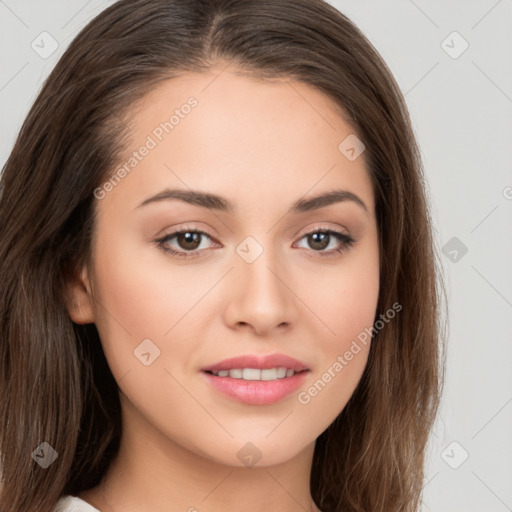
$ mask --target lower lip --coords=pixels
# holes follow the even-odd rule
[[[243,403],[254,405],[267,405],[277,402],[297,390],[304,381],[309,371],[303,371],[292,376],[274,380],[264,381],[252,381],[227,377],[220,377],[204,372],[202,372],[213,387],[219,391]]]

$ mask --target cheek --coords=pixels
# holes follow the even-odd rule
[[[322,347],[326,354],[332,354],[343,349],[366,328],[371,328],[374,322],[379,294],[379,257],[376,237],[366,237],[364,244],[355,247],[341,256],[340,260],[330,267],[324,267],[322,271],[302,269],[301,275],[297,277],[296,285],[297,293],[311,312],[311,318],[318,320],[318,332],[322,332],[321,341]]]
[[[211,329],[212,318],[218,317],[220,305],[217,286],[226,269],[208,263],[191,265],[173,260],[154,245],[129,235],[127,228],[123,236],[117,236],[117,231],[104,229],[97,243],[95,274],[98,302],[96,310],[96,324],[107,361],[114,377],[119,380],[130,371],[129,379],[123,380],[123,386],[127,386],[129,381],[137,381],[139,386],[148,379],[158,379],[151,384],[158,389],[163,389],[164,382],[168,387],[170,376],[163,369],[170,370],[179,381],[183,375],[191,375],[198,371],[199,359],[204,362],[205,354],[214,347],[204,347],[205,334]],[[149,351],[138,347],[148,347],[159,355],[150,366],[143,366],[136,354]],[[158,381],[161,375],[163,382]]]
[[[347,285],[345,289],[354,293],[340,293],[335,307],[330,310],[324,308],[325,321],[333,332],[323,329],[324,335],[317,337],[317,351],[320,355],[310,379],[297,395],[298,407],[307,418],[316,418],[311,424],[312,432],[320,423],[323,427],[320,431],[328,427],[343,410],[353,394],[366,367],[371,343],[371,329],[374,320],[377,296],[373,287],[370,294],[361,291],[357,285],[352,288]]]
[[[151,340],[160,351],[159,358],[154,362],[162,363],[166,355],[166,348],[177,332],[184,333],[179,329],[189,322],[194,313],[194,308],[210,285],[198,274],[191,280],[191,275],[181,271],[179,266],[172,268],[156,247],[150,246],[145,250],[141,250],[140,246],[129,239],[116,238],[113,234],[98,240],[95,271],[96,290],[96,324],[109,365],[115,377],[121,376],[132,367],[140,364],[135,358],[134,350],[146,339]],[[173,354],[187,364],[187,356],[193,348],[194,338],[192,331],[186,341],[173,348]],[[186,353],[180,354],[180,346],[187,347]]]
[[[379,262],[377,245],[374,238],[367,246],[349,256],[329,273],[316,274],[314,281],[316,286],[307,288],[303,285],[302,292],[304,301],[320,320],[317,331],[320,335],[315,336],[318,358],[317,366],[307,385],[297,397],[299,403],[311,417],[321,418],[326,426],[332,422],[348,402],[361,378],[367,362],[371,341],[371,329],[374,323],[379,293]]]

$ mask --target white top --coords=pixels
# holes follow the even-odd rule
[[[91,505],[85,501],[75,496],[67,495],[58,500],[54,512],[101,512],[96,508]]]

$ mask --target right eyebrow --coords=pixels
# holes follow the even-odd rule
[[[191,204],[207,208],[222,211],[233,212],[235,208],[233,204],[227,199],[217,195],[199,191],[175,189],[165,189],[159,193],[144,200],[137,208],[141,207],[154,202],[165,200],[177,199]]]

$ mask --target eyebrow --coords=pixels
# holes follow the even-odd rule
[[[174,199],[183,201],[190,204],[223,212],[232,213],[235,209],[234,204],[228,199],[215,194],[192,190],[172,189],[166,189],[146,199],[136,208],[142,207],[155,202]],[[312,211],[337,203],[349,201],[357,204],[368,213],[368,209],[366,205],[360,197],[350,191],[337,189],[306,199],[300,199],[293,203],[287,213],[300,213]]]

